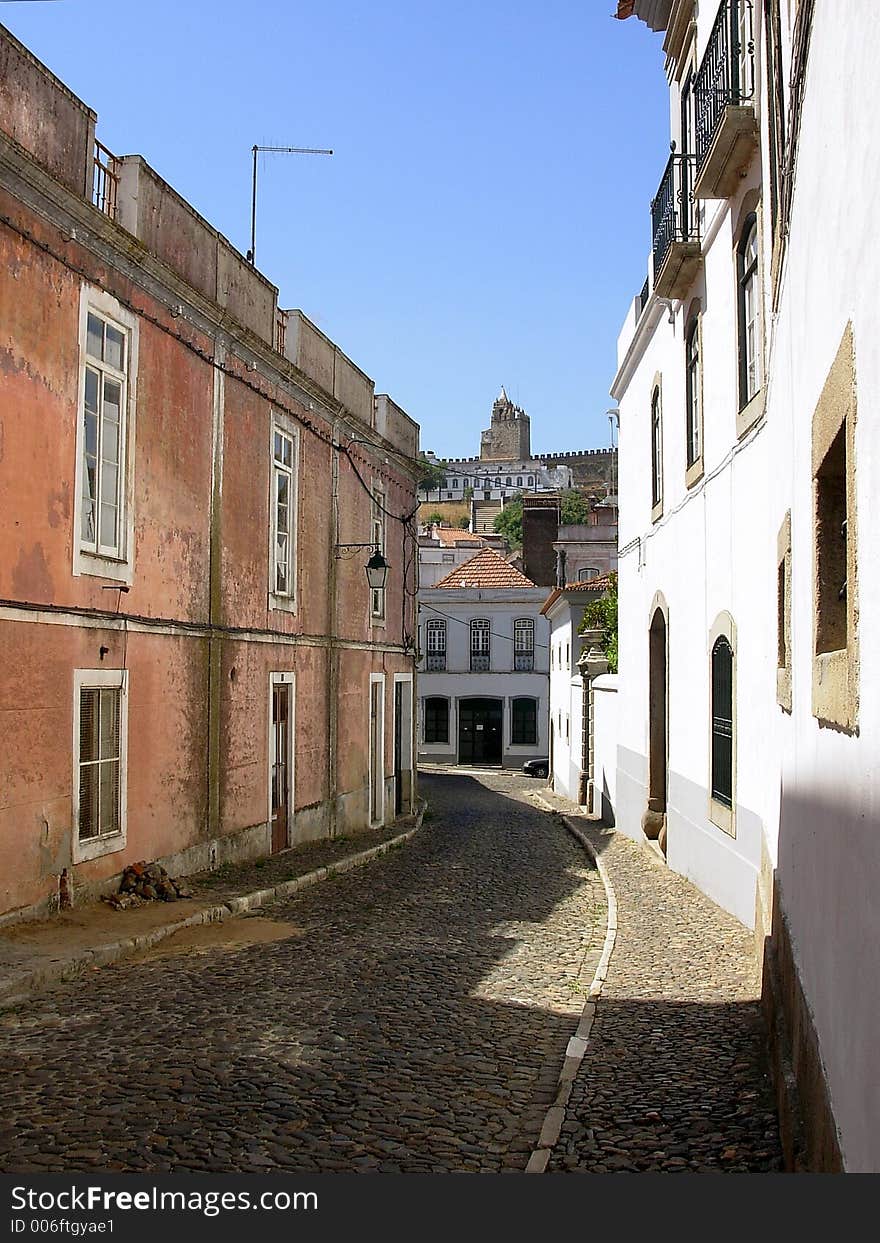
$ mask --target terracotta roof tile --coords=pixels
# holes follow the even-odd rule
[[[453,546],[460,543],[472,543],[478,545],[483,545],[483,540],[481,536],[475,533],[465,530],[453,528],[434,528],[433,537],[438,538],[442,546]]]
[[[524,588],[534,588],[535,584],[511,565],[495,549],[486,547],[434,585],[435,588],[455,589],[470,588],[499,589]]]

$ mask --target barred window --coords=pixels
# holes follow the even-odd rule
[[[445,619],[431,619],[426,624],[426,668],[428,672],[438,672],[446,670],[447,633],[447,624]]]
[[[470,671],[475,672],[488,672],[490,668],[490,623],[488,619],[473,619],[470,623]]]
[[[511,707],[511,744],[516,745],[537,745],[537,701],[532,698],[519,697],[512,700]]]
[[[728,639],[722,635],[716,640],[712,650],[712,706],[712,746],[711,771],[712,797],[728,808],[732,807],[733,789],[733,653]]]
[[[514,670],[522,672],[534,670],[535,624],[533,619],[527,618],[523,618],[514,620]]]
[[[424,700],[424,743],[449,743],[449,700],[441,697],[429,697]]]

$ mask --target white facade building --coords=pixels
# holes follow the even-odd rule
[[[609,823],[614,824],[612,791],[613,783],[602,770],[602,762],[607,770],[609,756],[613,752],[616,769],[617,738],[613,711],[604,713],[600,755],[595,751],[598,740],[594,722],[595,690],[599,683],[606,684],[609,675],[599,677],[581,661],[591,650],[591,644],[579,631],[587,604],[602,597],[609,587],[608,575],[586,581],[572,582],[552,590],[542,610],[550,625],[550,781],[554,791],[573,802],[586,806]],[[616,677],[611,677],[611,684],[616,691]]]
[[[419,592],[420,671],[419,676],[419,756],[420,762],[513,767],[548,753],[548,625],[541,613],[547,589],[536,587],[492,548],[486,548],[432,587]]]
[[[876,7],[863,0],[844,5],[734,0],[629,0],[619,8],[664,31],[674,147],[652,207],[654,247],[648,288],[635,300],[622,332],[612,393],[620,405],[620,650],[617,824],[631,836],[654,838],[669,863],[755,931],[788,1159],[808,1169],[880,1170],[880,987],[875,959],[880,927],[880,654],[868,638],[880,624],[880,571],[870,554],[880,538],[880,512],[869,503],[880,487],[880,338],[877,307],[880,267],[875,207],[880,176],[880,136],[875,105],[880,29]]]

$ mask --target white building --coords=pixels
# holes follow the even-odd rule
[[[501,535],[485,536],[457,528],[434,524],[419,536],[419,587],[432,587],[455,568],[471,558],[483,547],[494,547],[501,551],[507,550],[507,543]]]
[[[869,503],[880,487],[880,341],[877,306],[880,266],[875,206],[880,178],[880,136],[875,105],[880,29],[874,4],[740,0],[620,0],[619,16],[635,13],[664,34],[674,147],[652,206],[653,254],[648,285],[635,300],[623,328],[612,392],[620,404],[620,712],[617,787],[618,828],[660,842],[670,863],[756,932],[788,1158],[810,1169],[880,1170],[880,989],[875,961],[880,919],[880,655],[868,637],[880,624],[880,572],[871,553],[880,538],[880,512]]]
[[[540,611],[548,593],[515,570],[495,549],[487,548],[419,595],[420,670],[419,677],[419,758],[421,762],[518,767],[527,759],[548,755],[548,624]]]
[[[607,774],[608,758],[606,751],[613,751],[616,770],[616,732],[614,728],[614,710],[616,706],[616,676],[607,675],[604,662],[594,667],[588,657],[601,655],[579,631],[587,604],[601,598],[609,586],[608,574],[585,581],[570,582],[551,591],[541,611],[550,624],[550,782],[554,791],[573,802],[586,806],[610,824],[614,824],[613,793],[615,777]],[[601,740],[594,726],[596,695],[601,691],[610,692],[612,706],[603,714]],[[595,750],[599,741],[600,754]]]

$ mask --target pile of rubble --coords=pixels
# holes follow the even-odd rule
[[[141,905],[146,902],[156,900],[175,901],[179,898],[189,898],[193,896],[192,891],[181,882],[174,880],[162,866],[156,863],[137,862],[126,867],[122,875],[118,892],[105,899],[114,909],[123,909]]]

